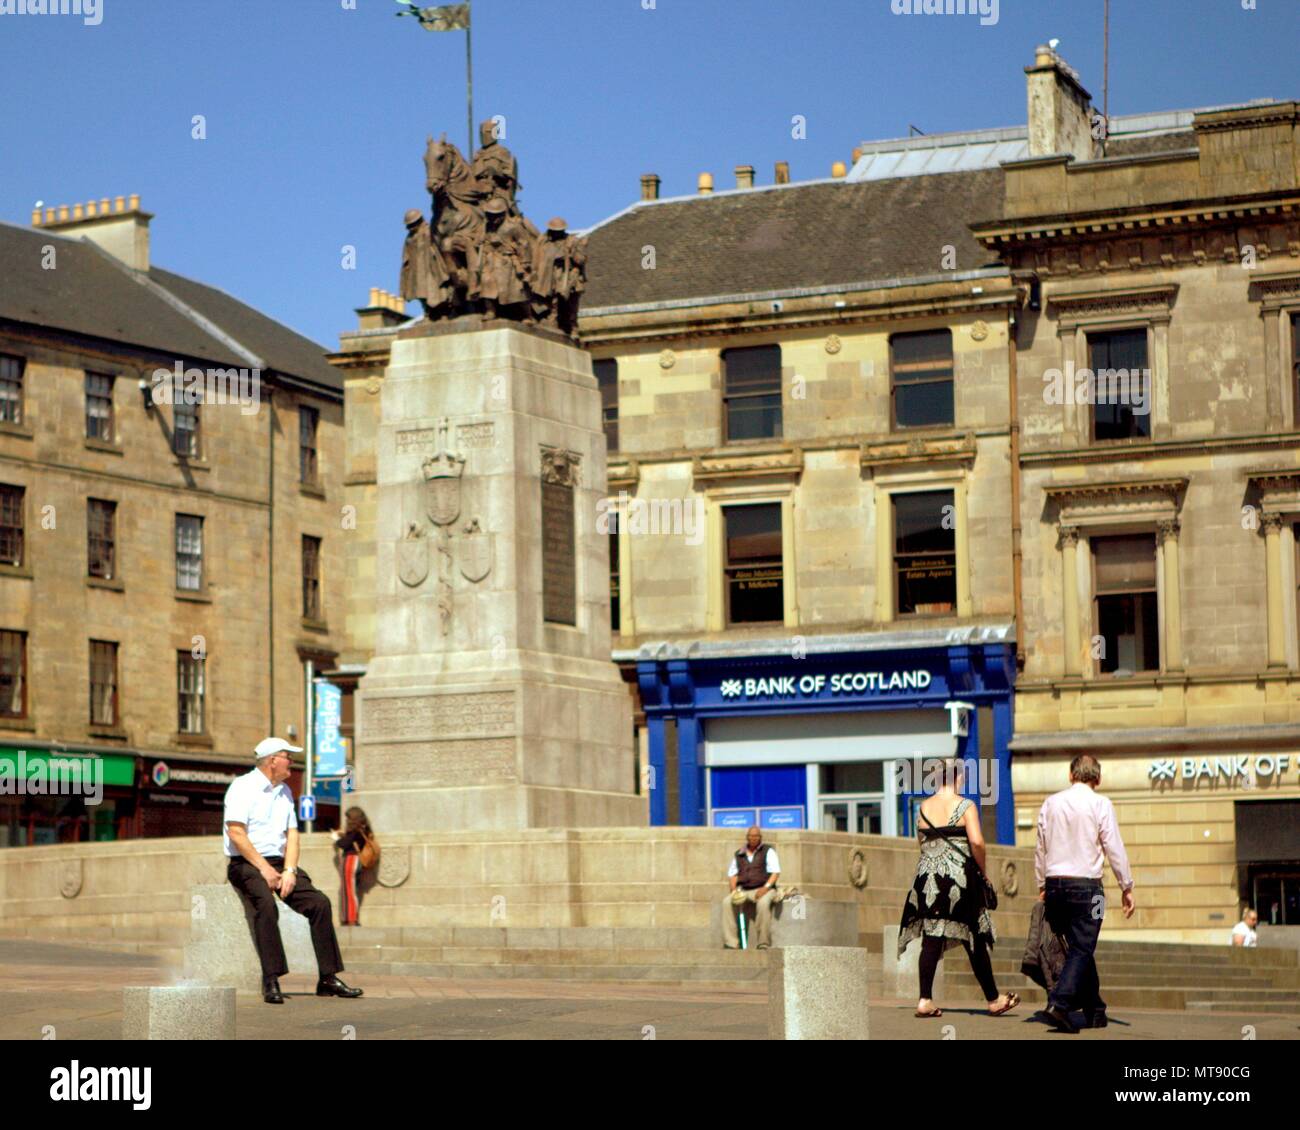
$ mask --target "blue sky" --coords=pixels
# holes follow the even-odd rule
[[[51,205],[137,192],[151,213],[153,262],[228,290],[332,349],[372,286],[396,289],[405,209],[427,206],[421,157],[429,132],[466,145],[464,34],[427,34],[389,0],[289,0],[105,0],[98,27],[64,16],[0,15],[0,220],[27,225],[35,200]],[[588,226],[637,200],[641,173],[658,172],[665,196],[693,192],[697,173],[711,170],[720,189],[734,185],[733,167],[752,163],[760,184],[771,182],[774,162],[788,160],[795,180],[823,177],[861,141],[906,135],[911,124],[927,133],[1024,123],[1024,74],[1035,44],[1053,37],[1100,104],[1103,0],[1001,0],[996,24],[982,27],[977,16],[893,15],[890,0],[652,0],[510,0],[473,0],[476,118],[505,115],[508,144],[519,158],[523,208],[537,222],[562,214],[574,228]],[[1110,97],[1112,114],[1300,97],[1300,0],[1169,0],[1113,0]],[[192,139],[192,118],[206,116],[207,140]],[[356,270],[342,269],[342,246],[356,247]],[[807,118],[807,138],[793,140],[791,118]]]

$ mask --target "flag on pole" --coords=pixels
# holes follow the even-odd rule
[[[415,16],[425,30],[438,32],[470,30],[470,10],[471,6],[469,2],[421,8],[411,0],[395,0],[400,5],[404,5],[405,10],[395,14],[399,17],[406,16]]]

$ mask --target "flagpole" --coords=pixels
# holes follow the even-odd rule
[[[466,155],[472,160],[475,151],[474,138],[473,91],[472,78],[472,13],[466,27],[467,59],[467,86],[469,147]]]

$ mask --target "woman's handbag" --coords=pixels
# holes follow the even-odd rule
[[[980,874],[983,886],[985,908],[989,910],[997,910],[998,898],[996,890],[986,874],[981,870]]]
[[[373,869],[378,863],[381,855],[381,851],[378,841],[372,835],[362,830],[363,845],[360,851],[360,862],[363,869]]]

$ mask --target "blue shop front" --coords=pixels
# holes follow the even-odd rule
[[[872,647],[868,636],[857,646],[808,640],[805,648],[761,649],[732,642],[641,650],[637,662],[638,685],[648,728],[651,823],[729,827],[798,828],[906,836],[914,834],[915,808],[933,786],[939,758],[957,756],[967,760],[965,793],[979,802],[987,841],[1014,844],[1015,819],[1008,745],[1013,733],[1014,644],[1003,634],[977,628],[925,633],[920,646]]]

